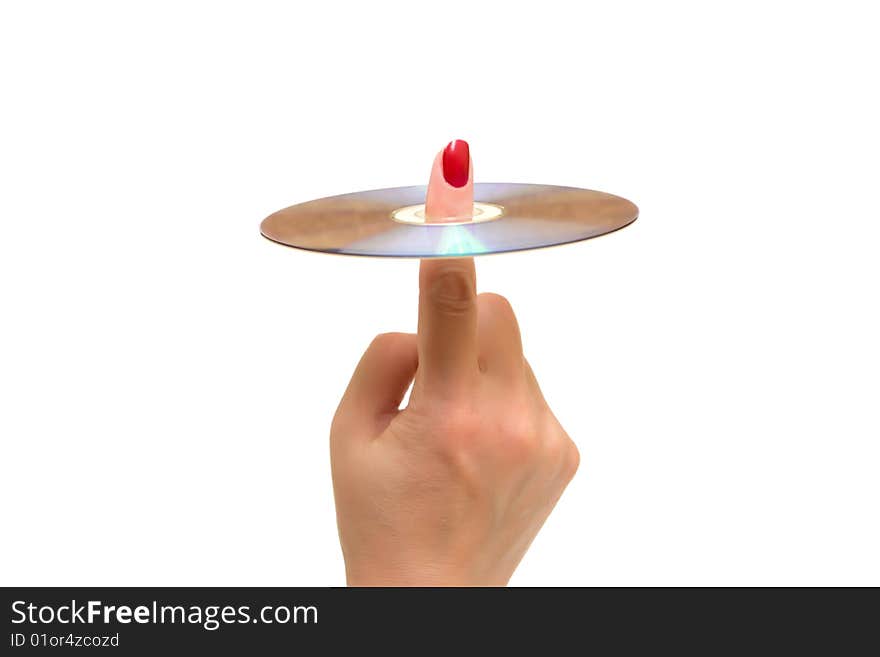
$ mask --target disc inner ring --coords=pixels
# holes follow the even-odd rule
[[[391,213],[391,218],[398,223],[425,226],[443,226],[466,225],[491,221],[501,218],[505,213],[503,206],[489,203],[476,202],[473,205],[472,218],[448,220],[427,220],[424,203],[402,207],[395,210]]]

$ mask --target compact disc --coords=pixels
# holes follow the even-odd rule
[[[474,188],[474,208],[472,217],[443,222],[428,221],[424,214],[425,186],[398,187],[351,193],[314,200],[289,207],[270,215],[261,223],[261,232],[268,239],[294,248],[349,255],[385,257],[458,257],[526,250],[580,241],[612,232],[632,223],[638,216],[638,208],[626,199],[599,191],[551,185],[508,183],[475,183]]]

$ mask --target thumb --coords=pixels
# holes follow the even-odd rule
[[[342,398],[334,420],[334,426],[345,425],[360,434],[368,426],[372,437],[386,427],[391,416],[397,412],[401,401],[414,377],[418,364],[417,338],[414,334],[400,333],[385,333],[374,338],[362,357]]]

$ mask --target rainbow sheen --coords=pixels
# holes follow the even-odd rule
[[[467,225],[456,225],[442,228],[442,233],[437,250],[441,256],[466,256],[483,254],[487,252],[487,248],[472,234]]]

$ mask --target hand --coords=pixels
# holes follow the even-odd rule
[[[331,456],[338,525],[349,585],[505,585],[578,467],[579,453],[548,407],[523,353],[518,325],[509,303],[501,295],[477,294],[473,258],[421,261],[418,334],[389,333],[376,337],[363,356],[337,410],[331,430]],[[415,376],[409,405],[401,411],[398,406]]]

